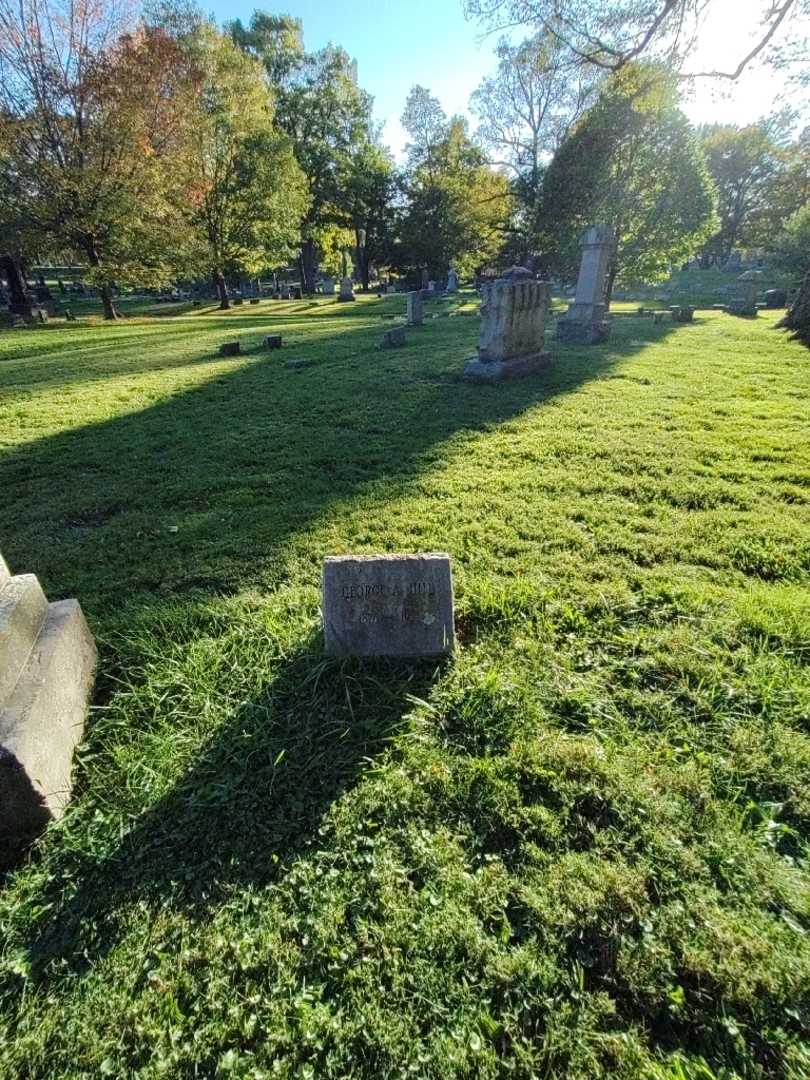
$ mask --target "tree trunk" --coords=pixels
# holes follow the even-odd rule
[[[610,308],[614,285],[618,270],[618,268],[615,264],[611,264],[609,267],[606,280],[605,297],[605,303],[608,311]]]
[[[213,271],[213,282],[218,294],[220,301],[220,310],[227,310],[231,307],[227,284],[223,273],[219,270]]]
[[[20,260],[11,254],[5,254],[0,259],[0,268],[8,283],[10,304],[9,309],[12,314],[19,315],[30,319],[32,315],[32,307],[27,294],[25,278],[22,271]]]
[[[798,294],[789,310],[784,318],[778,325],[793,331],[796,338],[810,348],[810,269],[808,269]]]
[[[100,295],[102,302],[105,320],[115,321],[119,319],[119,316],[114,305],[112,293],[110,286],[105,283],[100,288]]]
[[[317,271],[317,264],[315,244],[313,240],[309,239],[301,245],[301,262],[303,270],[303,281],[302,285],[304,290],[307,294],[314,294],[315,290],[315,279]]]
[[[111,289],[108,283],[104,282],[100,287],[99,291],[102,302],[105,320],[114,321],[118,320],[119,316],[114,305]],[[101,266],[101,260],[93,237],[89,237],[86,242],[85,247],[90,264],[95,267]]]

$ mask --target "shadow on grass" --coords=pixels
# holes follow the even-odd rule
[[[491,427],[609,374],[617,363],[678,328],[629,323],[617,328],[610,345],[593,348],[553,347],[554,365],[540,376],[494,387],[466,385],[459,378],[464,358],[473,352],[477,321],[442,318],[409,335],[406,348],[378,353],[379,326],[314,340],[305,350],[317,362],[298,373],[285,368],[282,357],[265,354],[148,408],[28,443],[7,454],[2,467],[1,548],[14,568],[37,571],[50,596],[78,595],[90,620],[121,627],[130,602],[153,614],[154,637],[172,637],[171,623],[163,623],[167,599],[193,606],[201,595],[273,588],[289,575],[283,548],[340,504],[366,496],[386,503],[442,459],[447,440]],[[71,965],[86,966],[116,943],[134,903],[144,899],[155,912],[171,902],[203,913],[223,900],[233,884],[267,885],[317,841],[318,826],[331,804],[351,787],[399,726],[410,694],[426,698],[436,667],[324,661],[315,638],[272,670],[262,691],[219,725],[193,765],[101,861],[81,849],[57,852],[56,861],[78,885],[66,906],[56,901],[30,951],[35,970],[42,972],[54,957],[70,957]],[[322,551],[307,543],[314,584]],[[79,813],[89,813],[91,792]]]
[[[62,896],[65,880],[79,882],[75,892],[42,921],[40,936],[29,946],[33,979],[47,978],[47,968],[54,959],[67,960],[74,972],[83,971],[115,945],[122,935],[133,906],[146,904],[153,913],[181,910],[192,918],[205,918],[231,895],[235,887],[265,888],[285,875],[294,861],[319,848],[319,826],[332,803],[351,788],[401,727],[408,695],[426,696],[440,668],[434,663],[405,664],[324,660],[318,633],[269,673],[266,687],[217,728],[186,774],[138,819],[132,830],[102,859],[71,850],[59,851],[55,887]]]
[[[284,580],[283,547],[337,505],[370,493],[377,502],[398,497],[417,476],[440,461],[447,440],[496,425],[606,375],[622,360],[678,328],[622,319],[607,347],[552,347],[553,363],[547,373],[495,387],[467,385],[459,380],[464,358],[473,352],[478,321],[470,318],[437,319],[409,335],[406,348],[379,352],[380,324],[355,325],[349,334],[325,325],[324,334],[294,348],[315,362],[299,372],[285,368],[285,351],[244,355],[232,367],[144,409],[61,432],[6,451],[0,467],[0,548],[14,569],[37,571],[51,597],[77,595],[90,618],[118,612],[124,601],[152,602],[149,593],[173,594],[201,587],[224,594],[247,587],[272,588]]]

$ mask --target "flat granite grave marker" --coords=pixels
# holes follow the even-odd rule
[[[454,649],[454,605],[450,556],[444,553],[430,554],[326,557],[323,570],[323,608],[325,649],[326,655],[369,657],[411,657],[448,655]]]

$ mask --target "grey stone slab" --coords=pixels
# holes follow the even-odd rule
[[[13,576],[0,590],[0,705],[8,698],[20,676],[42,627],[48,607],[47,599],[35,575],[26,574]]]
[[[273,349],[278,349],[282,348],[282,334],[270,334],[265,336],[264,340],[265,348],[272,350]]]
[[[406,343],[406,336],[404,327],[399,326],[391,329],[385,332],[381,344],[381,348],[391,348],[404,346]]]
[[[240,341],[232,341],[230,342],[226,342],[220,345],[219,350],[219,354],[222,356],[230,356],[239,355],[241,352]]]
[[[369,657],[379,656],[402,657],[437,656],[449,654],[454,649],[454,604],[450,556],[444,553],[370,556],[339,556],[325,558],[323,573],[323,608],[325,647],[327,655]]]
[[[44,624],[21,675],[8,699],[0,707],[0,835],[20,837],[35,834],[48,820],[61,817],[70,795],[73,752],[83,733],[87,703],[92,685],[96,658],[95,645],[76,600],[66,600],[49,605]]]
[[[517,378],[523,378],[546,370],[550,366],[551,358],[549,352],[538,352],[534,354],[505,360],[499,360],[486,362],[476,358],[467,361],[463,370],[462,377],[464,381],[476,383],[495,383]]]

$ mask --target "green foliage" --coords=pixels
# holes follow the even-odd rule
[[[708,251],[724,258],[738,245],[771,247],[776,230],[775,217],[785,216],[783,207],[781,216],[775,197],[777,183],[783,171],[784,155],[779,142],[766,123],[761,123],[742,128],[732,125],[710,125],[700,130],[701,146],[718,193],[719,230],[706,247]]]
[[[186,125],[192,84],[177,43],[159,29],[132,29],[116,4],[76,5],[50,0],[34,7],[27,0],[17,8],[4,10],[4,32],[0,40],[0,64],[5,75],[0,83],[0,214],[17,220],[41,238],[42,246],[78,251],[89,266],[86,277],[104,289],[108,315],[113,315],[108,290],[113,281],[134,284],[165,282],[173,271],[167,256],[168,238],[182,226],[173,197],[174,164]],[[34,22],[43,28],[39,36],[30,31]]]
[[[443,277],[452,264],[462,274],[470,274],[476,266],[494,259],[503,245],[506,227],[514,211],[514,204],[507,177],[487,166],[484,154],[470,139],[465,121],[458,116],[446,121],[436,102],[420,87],[413,87],[402,120],[413,140],[409,147],[409,165],[404,178],[404,189],[407,201],[399,227],[400,250],[396,254],[397,263],[407,269],[427,268],[431,277]]]
[[[804,274],[810,265],[810,201],[786,221],[776,243],[777,253],[775,257],[776,263],[794,278],[798,278]]]
[[[609,346],[559,347],[547,374],[485,393],[456,379],[476,340],[476,298],[468,295],[393,352],[377,352],[384,317],[403,314],[402,296],[338,306],[329,299],[233,309],[134,310],[124,326],[102,327],[96,318],[0,335],[0,536],[13,569],[37,571],[51,596],[78,595],[102,650],[98,692],[77,763],[77,788],[68,813],[0,888],[0,1074],[32,1080],[58,1077],[550,1077],[573,1080],[796,1080],[807,1075],[810,1004],[810,735],[810,449],[806,435],[807,353],[771,330],[771,323],[700,312],[694,324],[655,326],[618,304]],[[319,629],[321,559],[326,553],[440,550],[453,555],[460,649],[446,665],[324,661]],[[314,366],[293,373],[260,343],[273,330]],[[216,345],[238,335],[244,355],[220,359]]]
[[[578,241],[587,226],[595,222],[611,225],[619,238],[613,273],[619,281],[653,281],[663,279],[672,263],[680,262],[700,248],[714,226],[714,189],[699,148],[685,116],[677,109],[674,81],[664,70],[650,65],[628,65],[603,85],[596,103],[586,113],[557,152],[545,175],[537,229],[540,248],[561,271],[570,273],[579,264]]]
[[[288,140],[276,130],[261,66],[210,26],[203,27],[186,44],[200,81],[197,108],[189,135],[182,195],[183,210],[193,235],[185,254],[190,270],[214,275],[218,279],[230,272],[254,274],[264,267],[285,261],[297,245],[299,223],[307,205],[306,182],[296,163]]]

